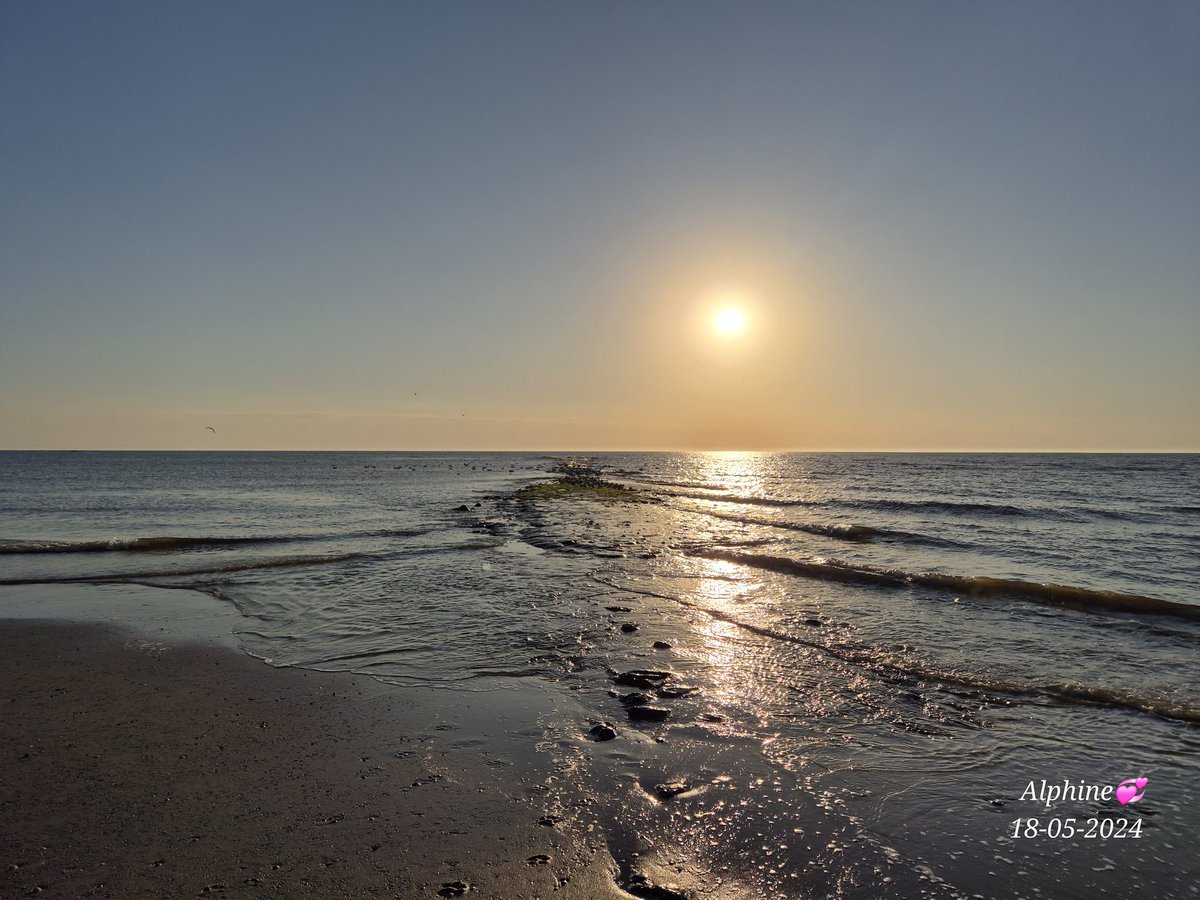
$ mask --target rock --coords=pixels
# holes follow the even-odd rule
[[[631,623],[625,623],[621,625],[621,631],[624,633],[631,633],[637,631],[639,627],[637,624]]]
[[[470,508],[465,504],[462,504],[455,508],[455,511],[464,512],[469,512]]]
[[[461,896],[472,890],[471,885],[463,880],[458,880],[453,882],[443,883],[442,888],[437,892],[440,897],[454,897]]]
[[[628,612],[632,611],[632,608],[624,606],[606,606],[605,609],[611,612]]]
[[[527,858],[527,864],[533,866],[549,864],[551,857],[545,854],[537,854]]]
[[[652,698],[647,694],[635,691],[619,697],[621,703],[627,706],[637,706],[648,705],[652,702]]]
[[[645,900],[690,900],[689,894],[669,885],[658,885],[649,880],[646,876],[639,874],[633,874],[623,888],[629,893]]]
[[[671,686],[663,685],[658,690],[658,696],[669,699],[673,699],[683,697],[698,692],[699,688],[692,686],[677,685]]]
[[[562,817],[557,815],[547,815],[540,818],[537,822],[538,825],[545,827],[554,827],[558,822],[562,821]]]
[[[652,648],[656,650],[661,650],[672,649],[673,645],[667,641],[659,640],[655,640],[652,645]]]
[[[824,623],[820,620],[816,618],[805,618],[805,624],[812,627],[822,627]]]
[[[669,717],[670,713],[667,709],[645,705],[641,706],[632,706],[627,708],[627,712],[631,720],[640,721],[662,721]]]
[[[656,785],[655,792],[660,799],[668,799],[688,791],[690,787],[686,782],[678,781],[676,782],[665,783]]]
[[[478,508],[481,507],[481,502],[478,501],[474,503],[474,508]]]
[[[589,732],[592,740],[598,742],[608,741],[614,739],[617,735],[615,728],[611,725],[607,723],[600,723],[592,727]]]
[[[616,675],[614,679],[617,684],[640,688],[655,688],[662,682],[671,677],[672,673],[663,671],[635,669]]]

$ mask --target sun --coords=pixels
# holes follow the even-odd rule
[[[721,310],[715,317],[715,323],[717,330],[723,334],[732,335],[741,331],[745,324],[745,317],[741,311],[733,307],[729,307]]]

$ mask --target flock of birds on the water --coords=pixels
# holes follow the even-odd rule
[[[411,471],[416,471],[418,466],[411,464],[406,465],[395,465],[391,467],[394,470],[407,469]],[[468,465],[472,471],[479,471],[480,467],[475,464],[464,462],[460,465],[464,470]],[[502,471],[501,466],[494,469],[490,466],[484,465],[481,470],[486,472],[495,471]],[[377,469],[381,467],[373,464],[363,464],[362,469]],[[508,472],[513,473],[517,469],[515,464],[508,468]],[[452,471],[456,469],[453,463],[449,463],[446,468]],[[331,464],[331,468],[335,469],[340,468],[335,464]]]
[[[403,468],[407,468],[412,471],[416,471],[417,467],[411,464],[406,467],[399,465],[391,466],[395,471]],[[461,464],[464,468],[469,465],[472,471],[479,471],[478,466],[465,462]],[[380,467],[372,464],[364,464],[363,469],[375,469]],[[204,426],[215,435],[217,431],[211,426]],[[484,466],[482,471],[494,471],[490,466]],[[515,472],[515,464],[508,469],[510,473]],[[447,469],[454,470],[453,464],[447,464]],[[337,469],[338,465],[331,465],[331,468]],[[494,470],[499,472],[499,469]],[[465,416],[465,413],[461,415]]]

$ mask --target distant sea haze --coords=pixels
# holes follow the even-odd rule
[[[1039,888],[1044,896],[1093,896],[1112,885],[1105,858],[1120,856],[1126,895],[1185,896],[1200,874],[1188,847],[1200,829],[1196,649],[1200,628],[1200,457],[1193,455],[969,454],[100,453],[0,452],[0,599],[102,583],[158,586],[165,605],[183,589],[203,592],[241,611],[239,642],[270,665],[359,672],[405,688],[504,692],[516,681],[543,686],[545,735],[529,738],[600,802],[564,807],[564,816],[598,829],[620,861],[647,840],[689,848],[713,870],[768,896],[837,890],[840,876],[866,896],[878,869],[952,897]],[[1145,821],[1140,838],[1038,846],[1013,835],[1013,819],[1047,814],[1045,803],[1020,799],[1029,783],[1113,786],[1130,777],[1149,777],[1144,800],[1124,806],[1098,796],[1062,797],[1054,807]],[[615,753],[587,737],[593,723],[610,722],[627,742]],[[696,782],[669,803],[644,799],[657,785],[677,782],[681,772]],[[621,674],[633,672],[646,705],[661,712],[633,715]]]

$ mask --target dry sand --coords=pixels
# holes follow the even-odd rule
[[[613,886],[610,858],[602,847],[588,848],[586,838],[536,824],[543,814],[534,791],[504,781],[482,758],[445,753],[432,735],[437,714],[399,690],[359,677],[273,668],[235,651],[196,643],[160,642],[110,626],[12,620],[0,622],[0,897],[425,897],[453,896],[456,881],[469,885],[468,898],[627,898]]]

